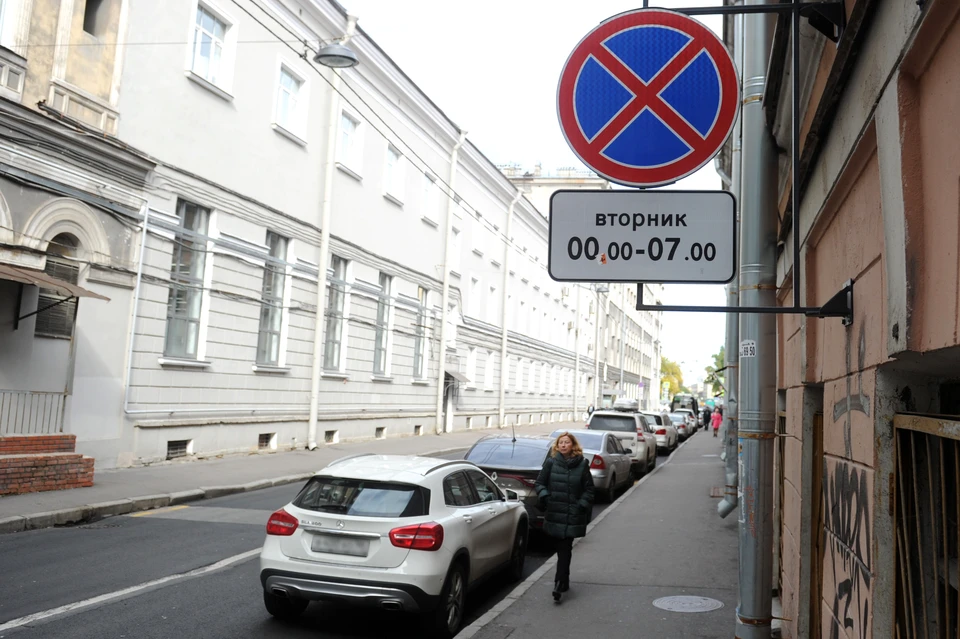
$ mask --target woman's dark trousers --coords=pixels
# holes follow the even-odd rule
[[[572,546],[574,539],[570,538],[564,539],[556,539],[556,549],[558,560],[555,581],[559,583],[561,591],[566,591],[569,587],[570,566],[572,555]]]

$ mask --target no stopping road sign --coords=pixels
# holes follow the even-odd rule
[[[565,190],[554,192],[550,202],[548,273],[556,281],[595,282],[728,283],[736,274],[736,201],[728,191],[637,191],[619,190],[585,191]]]

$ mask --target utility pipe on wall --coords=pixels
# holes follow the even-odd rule
[[[575,334],[575,342],[574,346],[575,352],[575,368],[573,384],[574,387],[573,392],[574,401],[573,408],[573,418],[575,421],[579,420],[579,391],[580,363],[580,340],[581,288],[579,284],[576,287],[576,311]]]
[[[498,428],[505,428],[505,392],[509,369],[507,361],[508,335],[507,319],[508,315],[508,295],[510,260],[512,249],[511,241],[513,220],[515,206],[523,194],[518,190],[508,208],[505,230],[504,252],[502,282],[501,333],[499,403]]]
[[[602,389],[602,384],[599,376],[600,372],[600,326],[601,310],[599,285],[594,285],[597,300],[595,320],[594,361],[595,359],[594,374],[594,380],[595,388],[594,390],[595,408],[601,407]]]
[[[740,315],[739,332],[740,343],[749,342],[756,354],[739,359],[739,441],[742,451],[740,458],[740,539],[739,600],[736,636],[740,639],[770,639],[772,614],[773,499],[773,456],[775,435],[776,333],[776,316],[770,312]],[[743,152],[740,281],[740,305],[755,307],[776,307],[776,275],[778,156],[774,139],[767,129],[762,105],[765,77],[776,21],[772,14],[749,14],[744,16],[744,82],[742,120]],[[747,5],[768,4],[761,0],[746,0]]]
[[[724,498],[718,505],[717,509],[721,518],[725,518],[738,507],[738,419],[739,357],[739,316],[729,312],[726,316],[725,354],[725,398],[724,407],[726,484]],[[741,166],[742,157],[741,122],[739,114],[734,126],[732,142],[731,167],[731,190],[738,202],[742,193],[741,177],[742,173]],[[734,25],[734,61],[742,78],[743,68],[742,15],[733,15]],[[727,306],[737,307],[739,303],[739,278],[735,277],[725,288],[727,293]]]
[[[321,233],[318,262],[317,307],[315,315],[311,387],[307,440],[307,448],[314,451],[317,447],[317,423],[323,357],[327,275],[327,265],[329,261],[330,226],[336,145],[339,120],[339,92],[341,81],[340,69],[332,68],[331,95],[329,109],[324,170],[323,197],[321,210],[320,229]],[[346,32],[340,44],[346,45],[355,33],[357,18],[348,14]]]
[[[447,209],[444,238],[443,269],[442,281],[440,343],[439,342],[438,380],[436,398],[436,422],[435,431],[438,435],[444,432],[444,414],[443,410],[445,379],[446,343],[448,336],[450,273],[449,262],[451,250],[451,240],[454,212],[454,208],[457,204],[455,197],[455,188],[459,150],[464,143],[467,131],[460,131],[458,140],[451,153],[449,178],[447,183],[450,191],[447,202]]]

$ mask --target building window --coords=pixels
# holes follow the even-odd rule
[[[77,303],[76,297],[67,297],[48,289],[40,288],[39,293],[35,326],[35,335],[47,337],[72,338],[74,329]],[[78,244],[73,236],[66,234],[58,234],[49,243],[44,272],[52,277],[74,284],[78,284],[79,274],[79,264],[70,258],[75,258]]]
[[[462,246],[462,234],[459,228],[455,227],[451,227],[452,235],[450,245],[450,252],[448,259],[449,270],[452,272],[459,273],[461,260],[460,261]]]
[[[487,233],[480,216],[473,219],[471,232],[472,240],[472,250],[479,255],[483,255],[486,251],[486,245]]]
[[[425,379],[426,332],[428,291],[424,287],[418,287],[418,304],[415,328],[413,372],[413,377],[417,379]]]
[[[323,370],[341,372],[342,347],[345,330],[345,313],[347,261],[339,256],[331,255],[330,266],[328,274],[327,298],[325,316]]]
[[[480,280],[476,277],[471,277],[470,281],[469,296],[469,305],[468,310],[471,316],[475,318],[480,318],[482,309],[482,289]]]
[[[486,307],[486,321],[491,324],[499,324],[500,319],[498,314],[499,306],[499,300],[497,296],[498,290],[496,286],[489,286],[488,297]]]
[[[361,163],[362,154],[361,135],[362,131],[360,119],[351,115],[344,111],[341,115],[339,145],[337,151],[337,162],[355,172],[359,174]]]
[[[164,354],[171,357],[186,358],[198,358],[198,351],[206,256],[207,230],[210,213],[209,209],[180,199],[177,211],[181,226],[175,234],[171,269]]]
[[[266,240],[269,251],[269,258],[265,263],[263,277],[261,310],[257,354],[257,363],[270,366],[280,366],[281,332],[284,309],[284,298],[288,239],[268,230]]]
[[[378,297],[374,344],[374,353],[373,374],[378,375],[388,375],[389,324],[390,316],[392,278],[384,273],[379,273],[379,280],[380,292]]]
[[[299,135],[303,135],[305,126],[303,91],[304,81],[284,65],[281,65],[275,108],[275,120],[276,124],[289,132]]]
[[[468,380],[468,387],[476,387],[477,355],[477,348],[472,346],[468,348],[468,353],[466,361],[466,369],[464,373]]]
[[[486,353],[486,357],[484,365],[484,387],[491,390],[494,386],[494,373],[495,355],[494,351],[488,350]]]
[[[405,191],[404,187],[405,177],[404,166],[402,161],[403,157],[399,150],[392,145],[388,144],[385,165],[384,185],[385,193],[397,202],[402,204],[404,199]]]
[[[422,191],[423,203],[422,217],[437,225],[438,217],[438,190],[433,177],[428,174],[424,174],[422,185],[423,185]]]
[[[197,6],[190,71],[213,85],[222,86],[225,80],[226,54],[226,38],[229,25],[208,9],[201,4]]]
[[[98,37],[102,36],[106,26],[107,11],[110,7],[110,0],[86,0],[84,9],[83,26],[83,31],[93,36]]]

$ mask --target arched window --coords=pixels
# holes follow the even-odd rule
[[[77,305],[77,298],[69,298],[49,289],[40,288],[35,327],[35,335],[47,337],[72,338]],[[79,243],[73,235],[62,233],[53,238],[48,245],[45,273],[57,279],[74,284],[78,284],[79,264],[75,259]]]

